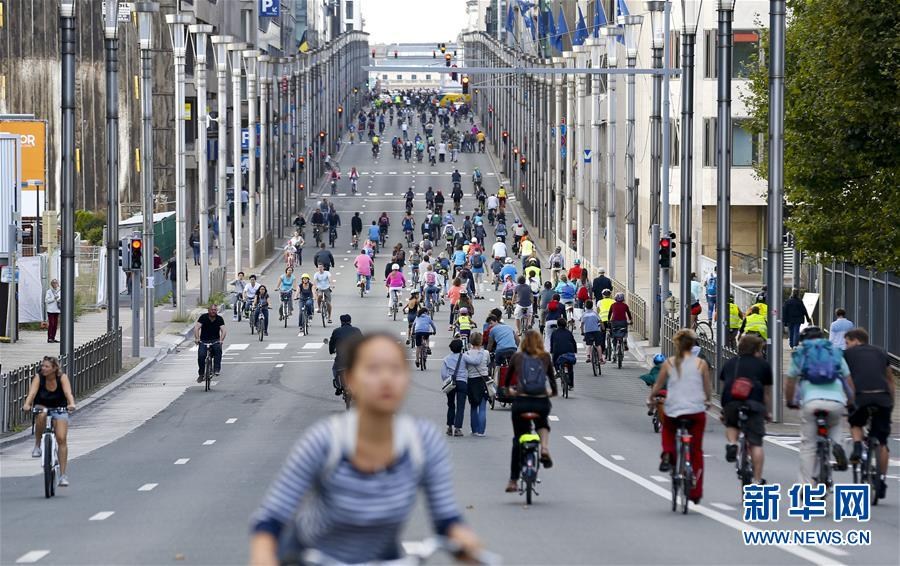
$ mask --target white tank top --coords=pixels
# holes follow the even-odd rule
[[[682,359],[680,373],[674,365],[674,358],[669,358],[669,376],[666,383],[667,394],[664,407],[666,416],[675,417],[703,412],[705,408],[705,395],[702,375],[698,367],[698,357],[692,354]]]

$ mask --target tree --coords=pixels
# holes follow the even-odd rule
[[[803,250],[841,261],[848,261],[883,271],[900,270],[900,11],[895,0],[788,0],[785,78],[785,139],[784,179],[787,204],[786,223]],[[768,38],[764,35],[760,64],[750,76],[748,92],[743,96],[750,115],[749,128],[757,134],[768,134]],[[767,179],[767,159],[762,159],[756,173]]]

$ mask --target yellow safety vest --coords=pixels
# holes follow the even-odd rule
[[[459,316],[457,320],[460,330],[471,330],[474,326],[473,322],[469,316]]]
[[[500,190],[499,188],[498,195],[496,195],[500,198],[505,198],[507,195],[506,190],[502,188]]]
[[[600,300],[597,310],[601,321],[606,322],[609,317],[609,313],[611,306],[615,303],[614,299],[607,299],[605,298]]]
[[[530,266],[525,269],[524,272],[527,280],[533,277],[540,283],[541,281],[541,271],[539,267]]]
[[[733,303],[729,303],[729,328],[733,330],[739,329],[742,321],[739,308]]]
[[[767,317],[767,303],[756,303],[750,306],[744,315],[749,316],[753,307],[758,307],[759,311],[759,314],[763,316],[763,317]]]
[[[746,317],[744,329],[745,332],[758,332],[763,339],[767,339],[767,318],[761,314],[752,314]]]

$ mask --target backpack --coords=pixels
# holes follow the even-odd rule
[[[547,381],[547,375],[542,359],[523,354],[522,367],[521,373],[517,378],[523,392],[528,395],[541,395],[546,393]]]
[[[476,254],[472,259],[472,266],[475,268],[479,269],[483,267],[484,263],[483,256],[480,254]]]
[[[436,283],[437,278],[435,273],[433,272],[427,272],[425,275],[425,281],[427,285],[435,285]]]
[[[707,295],[717,295],[717,278],[715,275],[711,275],[707,281],[706,290]]]
[[[834,349],[832,344],[826,339],[805,340],[799,348],[794,351],[792,355],[794,365],[800,369],[800,377],[816,385],[825,385],[830,384],[840,377],[840,353]]]

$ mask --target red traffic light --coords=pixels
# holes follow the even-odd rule
[[[667,238],[661,238],[660,241],[660,247],[663,248],[670,248],[671,244],[671,241]]]
[[[131,241],[131,247],[133,251],[140,251],[142,247],[142,241],[138,239],[135,239]]]
[[[299,183],[298,188],[301,192],[302,191],[305,189],[305,184],[301,182],[302,183]]]
[[[344,110],[342,105],[339,105],[337,108],[337,110],[338,114],[342,114]]]

